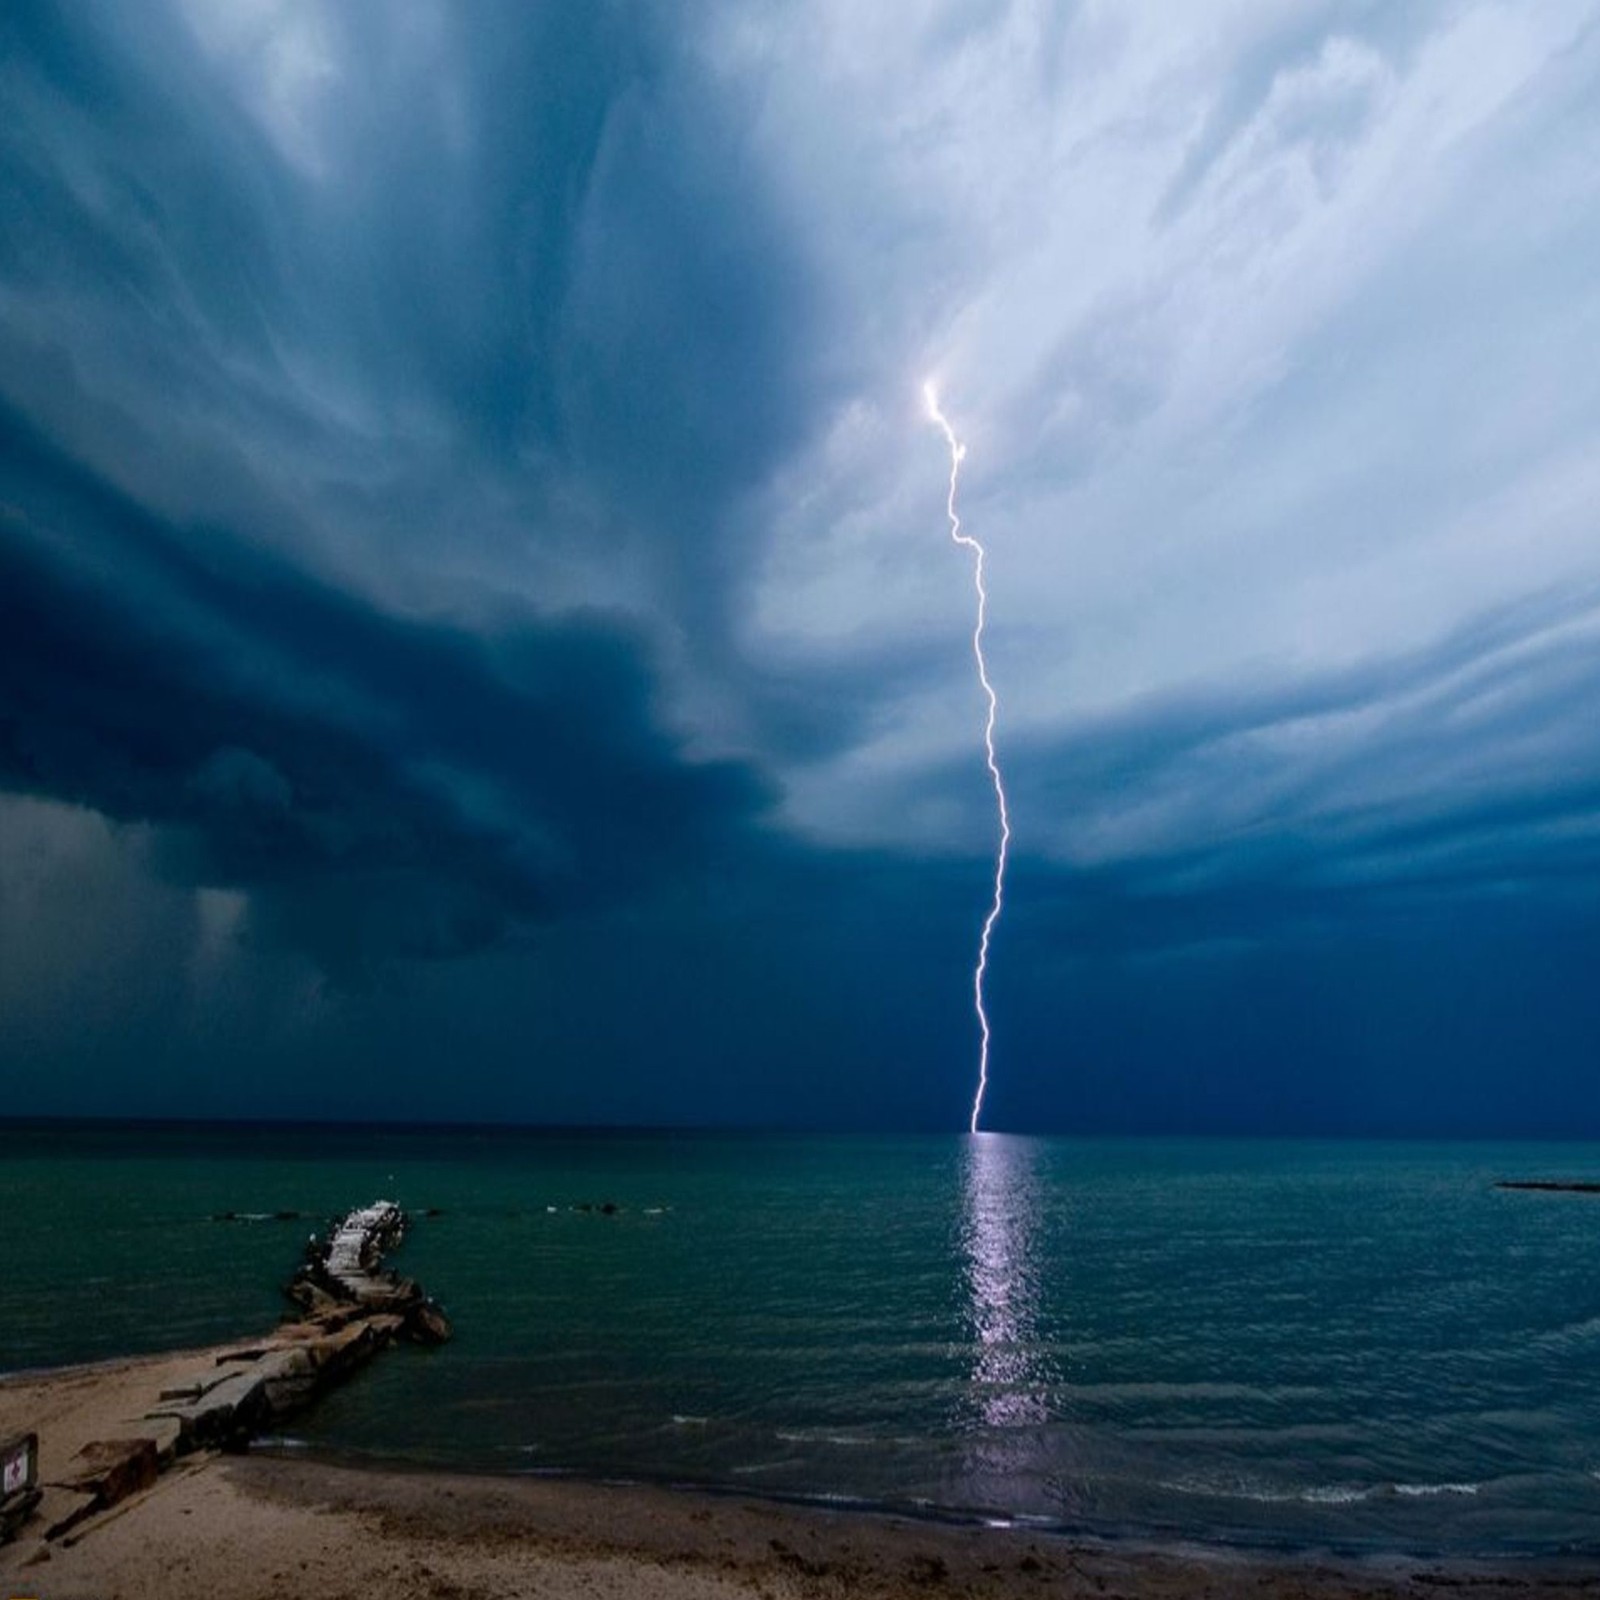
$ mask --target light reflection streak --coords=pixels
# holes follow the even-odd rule
[[[963,1243],[973,1355],[971,1383],[978,1419],[987,1431],[1037,1427],[1049,1420],[1049,1369],[1041,1351],[1040,1329],[1041,1267],[1038,1237],[1040,1197],[1037,1169],[1040,1146],[1032,1139],[978,1132],[967,1139],[963,1175]]]

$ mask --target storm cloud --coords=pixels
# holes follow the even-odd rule
[[[0,1086],[16,1108],[390,1115],[959,1125],[973,1056],[969,969],[995,832],[970,655],[971,574],[944,534],[945,445],[919,408],[930,377],[967,446],[962,511],[990,548],[990,647],[1015,833],[1013,895],[995,944],[996,1116],[1011,1126],[1600,1129],[1590,969],[1600,954],[1600,543],[1600,288],[1600,10],[1588,0],[1427,10],[1331,0],[1300,8],[921,3],[875,12],[828,0],[767,14],[724,5],[170,4],[8,5],[0,32]]]
[[[85,805],[116,821],[156,823],[173,833],[164,854],[168,871],[191,884],[256,890],[326,959],[347,970],[372,950],[414,955],[460,953],[503,936],[516,920],[547,918],[735,854],[764,797],[752,774],[728,764],[689,764],[651,719],[649,676],[636,640],[598,615],[536,625],[509,619],[494,635],[464,632],[445,621],[389,618],[265,555],[183,538],[46,450],[13,420],[0,434],[0,471],[25,504],[9,509],[0,570],[0,616],[10,667],[0,699],[0,778],[12,791]]]

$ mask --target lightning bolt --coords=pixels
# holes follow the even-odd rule
[[[986,549],[978,539],[963,531],[956,505],[960,467],[966,452],[939,405],[936,387],[929,381],[922,390],[928,413],[944,434],[951,455],[947,507],[952,542],[972,552],[977,606],[972,645],[979,680],[987,700],[984,742],[987,764],[995,795],[1000,828],[991,907],[984,921],[974,973],[974,1005],[981,1032],[979,1078],[968,1126],[976,1134],[988,1083],[991,1030],[985,1003],[985,981],[993,932],[1003,910],[1004,881],[1011,835],[1008,804],[994,739],[998,707],[996,692],[989,677],[983,643],[987,617],[988,596],[984,578]]]

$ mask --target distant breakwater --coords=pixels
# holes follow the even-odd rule
[[[1494,1187],[1499,1190],[1600,1194],[1600,1182],[1568,1180],[1518,1180],[1502,1179],[1495,1182]]]

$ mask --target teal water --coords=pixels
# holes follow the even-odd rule
[[[1600,1196],[1497,1192],[1500,1175],[1600,1179],[1600,1147],[1247,1142],[620,1136],[306,1129],[8,1129],[0,1130],[0,1371],[231,1337],[267,1325],[315,1219],[382,1195],[441,1215],[420,1218],[396,1263],[435,1293],[453,1316],[457,1339],[439,1352],[397,1351],[296,1424],[296,1441],[336,1452],[498,1471],[616,1475],[1027,1520],[1077,1530],[1448,1552],[1600,1551]],[[217,1212],[311,1212],[309,1220],[224,1222]]]

